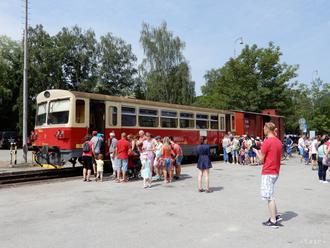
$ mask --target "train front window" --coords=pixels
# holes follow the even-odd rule
[[[36,125],[37,126],[41,126],[45,124],[46,124],[46,113],[47,113],[46,109],[47,103],[40,103],[42,104],[38,104],[37,112]]]
[[[48,119],[47,123],[50,124],[64,124],[68,123],[69,114],[69,110],[70,104],[69,106],[70,100],[68,99],[65,99],[61,100],[51,101],[49,104],[49,108]]]
[[[121,125],[124,126],[136,126],[136,111],[135,107],[122,107],[121,112],[122,112]]]

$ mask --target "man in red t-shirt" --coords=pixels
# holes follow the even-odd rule
[[[268,207],[271,216],[269,220],[263,223],[263,225],[275,228],[279,228],[279,223],[282,219],[280,215],[278,215],[276,206],[274,198],[274,185],[278,178],[279,174],[281,161],[282,151],[282,143],[276,136],[276,128],[274,123],[270,122],[265,123],[264,130],[265,136],[267,137],[263,143],[260,150],[254,149],[254,150],[258,157],[263,163],[262,171],[261,190],[261,194],[263,199],[268,201]]]
[[[171,136],[169,137],[172,148],[173,151],[175,156],[174,158],[175,176],[173,178],[177,180],[180,178],[181,172],[181,165],[183,158],[183,154],[182,149],[179,144],[178,144],[174,142],[174,138]]]
[[[123,132],[121,135],[121,139],[117,142],[116,150],[115,154],[117,154],[117,160],[116,158],[117,164],[117,177],[116,182],[126,182],[126,175],[128,164],[128,160],[129,154],[131,151],[131,145],[127,140],[126,135],[127,134]],[[123,176],[122,179],[120,177],[121,171]]]

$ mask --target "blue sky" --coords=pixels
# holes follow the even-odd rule
[[[317,70],[319,78],[330,83],[330,0],[233,0],[229,1],[217,0],[157,0],[93,0],[30,0],[30,25],[42,24],[50,34],[55,34],[64,26],[72,26],[76,24],[84,29],[91,28],[96,32],[97,36],[110,32],[122,38],[133,46],[133,50],[141,62],[143,53],[139,40],[142,21],[157,26],[163,21],[168,22],[168,28],[181,38],[186,44],[184,54],[188,61],[191,68],[192,78],[196,83],[196,92],[200,95],[200,86],[204,84],[204,75],[207,70],[222,66],[234,53],[234,47],[239,52],[242,46],[234,43],[235,39],[242,36],[245,44],[256,44],[260,46],[266,46],[270,40],[281,47],[283,54],[282,61],[287,63],[300,65],[297,80],[307,83],[317,74],[312,72]],[[0,35],[6,35],[19,40],[22,36],[23,20],[23,5],[22,0],[0,0]]]

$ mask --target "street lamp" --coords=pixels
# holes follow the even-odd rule
[[[241,37],[237,38],[234,42],[234,58],[236,58],[236,45],[238,41],[240,45],[243,45],[244,44],[243,39],[243,37]]]

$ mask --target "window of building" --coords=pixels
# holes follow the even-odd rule
[[[136,111],[135,107],[129,107],[123,106],[121,109],[121,125],[124,126],[136,126]]]
[[[144,127],[158,127],[159,123],[158,110],[152,109],[140,108],[139,111],[139,126]]]
[[[76,99],[76,123],[84,123],[85,121],[85,101],[83,100],[78,99],[77,101]]]
[[[69,116],[69,112],[70,104],[69,106],[70,100],[68,99],[61,99],[63,100],[59,100],[51,101],[49,104],[48,123],[49,124],[64,124],[68,123]]]
[[[216,115],[211,115],[210,120],[210,125],[211,129],[215,129],[218,130],[219,126],[218,116]]]
[[[196,128],[201,129],[207,129],[209,128],[209,124],[208,115],[206,114],[196,114]]]
[[[231,115],[231,130],[234,131],[236,130],[235,115]]]
[[[192,113],[180,113],[180,128],[194,128],[194,114]]]
[[[177,128],[178,124],[177,112],[176,111],[162,110],[161,113],[161,127],[168,128]]]
[[[112,126],[117,126],[117,125],[118,121],[117,123],[118,110],[116,106],[110,106],[109,109],[109,125]]]
[[[225,116],[220,116],[220,130],[224,131],[225,129]]]
[[[45,102],[46,103],[42,103],[38,104],[37,111],[36,125],[39,126],[46,124],[46,123],[47,103]]]

